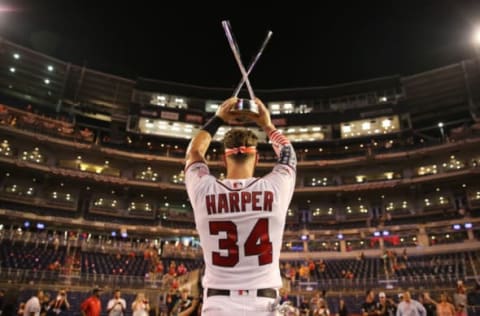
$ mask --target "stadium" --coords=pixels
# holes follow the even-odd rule
[[[183,168],[188,142],[232,92],[230,88],[214,88],[139,77],[134,79],[118,76],[61,60],[1,38],[0,51],[0,288],[15,293],[17,301],[26,301],[39,287],[54,295],[60,289],[67,289],[71,306],[68,315],[80,315],[80,304],[95,286],[102,289],[101,299],[105,307],[114,290],[119,288],[129,304],[140,290],[152,301],[156,315],[166,315],[176,291],[187,286],[195,296],[199,294],[196,281],[203,268],[202,253],[191,207],[185,189]],[[332,314],[337,313],[339,298],[344,300],[351,315],[360,314],[367,290],[381,291],[398,303],[398,294],[408,289],[416,299],[426,292],[437,300],[444,291],[452,298],[462,286],[470,299],[478,300],[480,264],[480,58],[471,58],[430,70],[405,76],[396,75],[318,87],[254,90],[270,109],[273,122],[294,145],[298,159],[296,188],[288,211],[280,261],[285,290],[296,308],[318,295],[324,295]],[[207,153],[208,164],[218,179],[225,177],[220,140],[230,127],[222,125]],[[259,136],[260,162],[255,176],[262,176],[271,169],[276,159],[264,133],[254,125],[246,126]],[[480,304],[468,304],[468,315],[480,315]]]

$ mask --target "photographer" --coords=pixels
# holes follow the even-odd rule
[[[68,302],[66,290],[60,290],[56,298],[50,302],[48,307],[47,316],[50,316],[65,315],[70,308],[70,303]]]

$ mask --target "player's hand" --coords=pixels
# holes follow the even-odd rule
[[[270,114],[267,108],[264,104],[259,98],[255,98],[255,103],[257,104],[259,113],[258,114],[252,113],[248,113],[246,114],[250,120],[255,122],[259,127],[264,128],[264,129],[268,127],[273,126],[271,121]]]
[[[220,117],[222,120],[228,123],[229,122],[237,120],[238,117],[239,119],[239,114],[231,111],[237,103],[239,98],[235,97],[231,97],[223,102],[219,107],[216,112],[216,116]]]

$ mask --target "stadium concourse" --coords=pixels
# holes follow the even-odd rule
[[[187,288],[193,299],[199,297],[199,279],[203,269],[202,253],[190,203],[185,192],[183,165],[187,143],[230,93],[230,89],[193,86],[144,78],[122,78],[53,58],[0,38],[0,289],[5,289],[4,302],[16,309],[40,288],[52,295],[64,289],[71,305],[65,315],[79,315],[81,303],[95,286],[101,287],[102,315],[115,289],[120,289],[127,302],[127,314],[132,314],[131,305],[138,292],[144,292],[153,306],[152,313],[166,315],[180,297],[179,290]],[[395,304],[400,301],[399,294],[409,290],[414,298],[427,305],[426,291],[437,303],[444,292],[456,309],[466,308],[470,315],[479,315],[480,227],[480,187],[478,162],[480,158],[480,123],[479,119],[480,71],[478,60],[470,59],[425,72],[403,76],[397,75],[329,86],[255,91],[268,107],[276,126],[293,143],[298,159],[296,188],[288,211],[280,261],[284,286],[281,296],[299,310],[313,310],[324,300],[331,313],[338,313],[341,298],[351,315],[360,314],[365,302],[380,301],[380,291]],[[260,159],[255,176],[261,176],[272,168],[274,159],[265,134],[253,125],[247,125],[260,139],[258,147]],[[225,177],[219,140],[229,127],[222,126],[206,154],[211,172],[220,178]],[[369,299],[365,293],[371,289],[375,292]]]

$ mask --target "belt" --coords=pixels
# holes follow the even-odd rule
[[[231,291],[232,292],[244,292],[248,293],[249,290],[234,290],[220,289],[208,288],[207,291],[207,297],[214,296],[230,296]],[[275,299],[277,298],[277,292],[275,289],[271,288],[267,288],[263,289],[257,289],[256,292],[258,297],[263,297]]]

